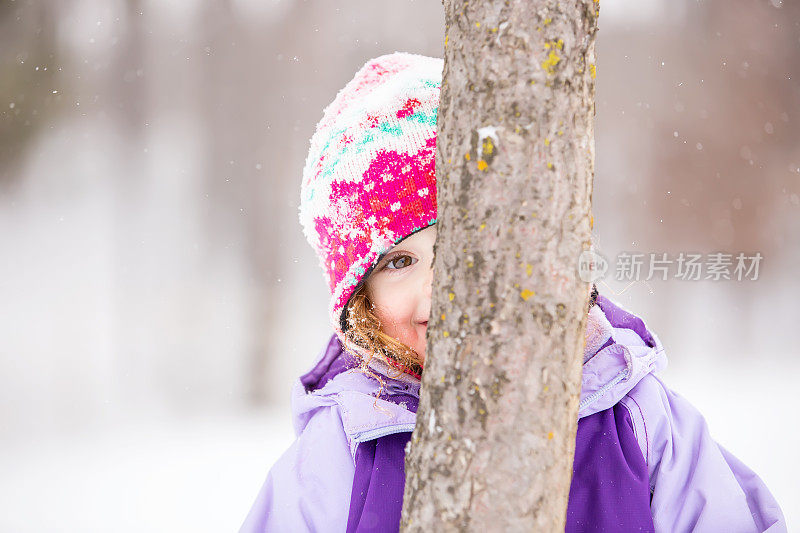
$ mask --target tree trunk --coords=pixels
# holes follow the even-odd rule
[[[592,178],[593,174],[594,52],[598,4],[591,0],[545,0],[513,3],[494,1],[468,3],[445,0],[446,29],[444,75],[438,121],[437,161],[438,191],[438,235],[435,249],[433,305],[428,334],[428,352],[416,425],[406,459],[406,480],[401,528],[405,531],[563,531],[573,463],[589,283],[578,278],[578,256],[590,247]]]

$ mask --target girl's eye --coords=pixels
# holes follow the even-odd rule
[[[409,266],[418,260],[408,255],[400,255],[390,260],[386,263],[385,268],[392,270],[398,270]]]

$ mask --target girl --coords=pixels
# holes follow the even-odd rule
[[[433,250],[436,235],[435,130],[443,63],[438,59],[397,53],[368,61],[328,107],[313,136],[303,176],[300,215],[306,237],[317,252],[332,293],[330,315],[334,334],[310,371],[298,379],[291,394],[297,439],[273,467],[240,531],[397,531],[405,481],[404,466],[405,448],[414,427],[425,357],[427,320],[430,312]],[[652,374],[667,364],[663,346],[643,321],[593,290],[586,328],[582,388],[572,481],[568,504],[566,531],[787,531],[777,502],[757,476],[711,438],[700,413]]]

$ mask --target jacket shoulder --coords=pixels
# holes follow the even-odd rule
[[[346,525],[355,467],[351,454],[348,440],[343,428],[339,405],[334,404],[320,406],[309,413],[308,419],[296,439],[272,467],[239,533],[271,531],[290,531],[304,528],[311,531],[343,531]]]
[[[785,531],[785,521],[777,502],[757,475],[729,452],[715,442],[711,436],[704,418],[699,411],[684,398],[671,390],[656,376],[651,374],[644,377],[621,401],[631,414],[635,432],[647,464],[651,494],[651,509],[656,531]]]

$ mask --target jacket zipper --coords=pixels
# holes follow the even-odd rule
[[[587,397],[579,403],[579,410],[594,402],[601,396],[618,383],[628,377],[629,369],[626,368],[621,371],[608,383]]]
[[[413,432],[416,423],[407,423],[405,424],[391,425],[373,429],[353,435],[352,439],[357,442],[363,442],[383,437],[391,434],[405,432]],[[399,394],[405,394],[419,399],[419,395],[414,391],[410,385],[405,385],[387,384],[384,389],[388,393],[392,395]]]
[[[416,423],[405,423],[407,424],[402,424],[378,428],[353,435],[352,439],[359,443],[383,437],[391,434],[405,432],[413,432]]]
[[[419,394],[414,391],[410,385],[401,386],[392,384],[390,384],[385,387],[386,391],[393,394],[406,394],[414,397],[419,399]]]

